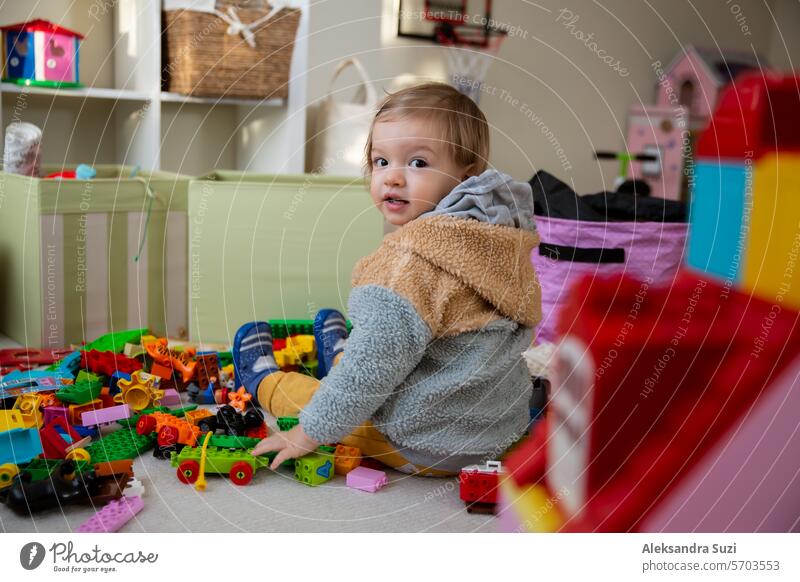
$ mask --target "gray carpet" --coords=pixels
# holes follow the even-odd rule
[[[459,498],[457,481],[414,477],[389,470],[390,483],[383,489],[373,494],[347,488],[343,477],[338,476],[328,483],[318,487],[311,487],[298,483],[286,468],[273,473],[267,469],[258,470],[249,486],[234,486],[225,476],[208,475],[206,492],[199,492],[177,480],[175,468],[146,452],[134,462],[134,472],[145,488],[144,507],[135,520],[124,526],[123,532],[451,532],[495,531],[495,517],[468,514]],[[0,504],[0,532],[71,532],[96,511],[88,506],[70,506],[21,517]]]

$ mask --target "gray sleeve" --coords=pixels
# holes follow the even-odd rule
[[[300,423],[311,438],[322,443],[334,443],[370,418],[419,363],[432,337],[431,330],[407,299],[384,287],[372,284],[353,288],[348,305],[348,312],[353,328],[341,358],[324,379],[309,403],[300,413]]]

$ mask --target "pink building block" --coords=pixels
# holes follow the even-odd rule
[[[181,406],[181,399],[179,393],[174,389],[168,389],[164,391],[164,395],[160,402],[161,406]]]
[[[346,486],[368,492],[375,492],[382,488],[389,482],[385,472],[361,466],[359,466],[348,473],[346,477]]]
[[[142,499],[139,497],[123,497],[119,499],[111,501],[92,517],[77,528],[76,532],[81,533],[111,533],[116,532],[136,515],[144,506]]]
[[[127,404],[84,412],[81,417],[82,426],[92,426],[114,422],[118,420],[130,418],[131,414],[131,410]]]

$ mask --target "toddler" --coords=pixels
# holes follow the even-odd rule
[[[530,186],[488,168],[489,128],[483,113],[472,100],[445,84],[428,82],[388,95],[379,105],[366,146],[365,171],[374,203],[388,222],[401,228],[386,236],[379,249],[359,262],[354,269],[348,310],[353,326],[348,338],[344,315],[334,310],[321,310],[314,323],[320,369],[328,374],[320,381],[301,374],[280,372],[273,357],[271,329],[264,321],[243,325],[235,336],[233,353],[238,385],[243,385],[274,416],[299,416],[298,426],[265,439],[254,448],[254,455],[277,450],[273,468],[285,460],[307,454],[322,444],[340,442],[403,472],[427,475],[451,475],[466,465],[496,458],[522,435],[528,423],[532,383],[521,353],[531,345],[533,330],[540,316],[539,286],[529,256],[538,242],[533,221],[533,201]]]

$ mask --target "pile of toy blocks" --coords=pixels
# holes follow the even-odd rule
[[[75,503],[110,504],[87,523],[82,531],[115,531],[142,508],[140,484],[134,478],[132,464],[136,457],[152,448],[154,457],[171,461],[180,480],[187,483],[204,482],[205,472],[227,474],[237,486],[249,483],[256,469],[268,466],[274,454],[253,458],[251,449],[269,433],[262,413],[244,388],[235,389],[231,352],[198,352],[192,347],[171,346],[167,339],[151,336],[146,328],[108,334],[73,350],[0,350],[0,469],[0,500],[13,510],[22,514]],[[273,321],[275,349],[284,370],[316,375],[318,367],[310,321]],[[299,482],[314,486],[362,467],[359,449],[340,445],[321,449],[297,461],[287,461]],[[357,488],[374,492],[386,483],[385,473],[378,471]],[[278,421],[281,430],[290,430],[298,419],[283,418]],[[198,409],[198,404],[218,405],[212,409]]]

